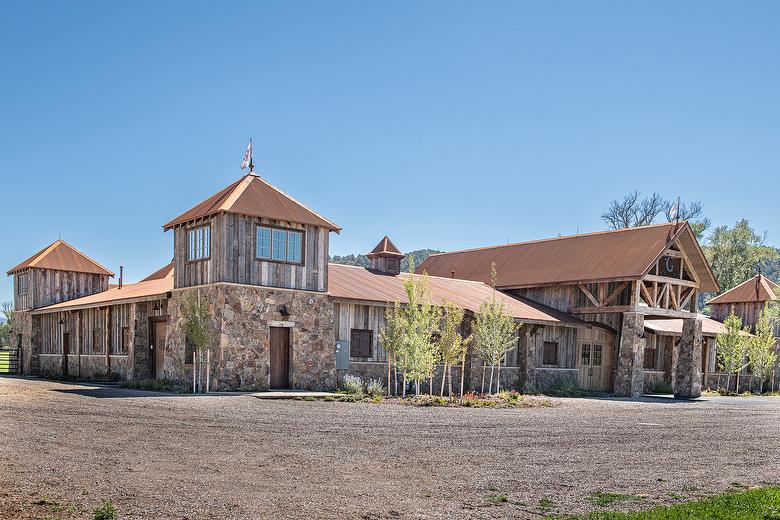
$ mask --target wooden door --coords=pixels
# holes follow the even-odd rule
[[[290,343],[290,329],[285,327],[270,327],[270,388],[289,388]]]
[[[606,331],[600,330],[593,330],[582,333],[578,346],[578,356],[579,384],[584,388],[598,390],[610,390],[612,380],[612,361],[613,335]]]
[[[167,322],[163,321],[154,321],[153,347],[151,353],[154,360],[154,378],[160,380],[164,379],[164,363],[166,340]]]
[[[63,332],[62,339],[63,344],[62,371],[62,376],[68,376],[68,367],[70,348],[70,337],[68,332]]]

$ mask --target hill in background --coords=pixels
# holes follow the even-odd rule
[[[355,255],[353,254],[341,256],[337,255],[329,257],[329,261],[336,264],[351,265],[363,267],[369,267],[370,262],[366,254],[361,254]],[[405,258],[401,262],[401,272],[407,272],[409,268],[409,258],[413,256],[415,265],[419,266],[429,255],[443,252],[433,249],[422,249],[407,253]]]

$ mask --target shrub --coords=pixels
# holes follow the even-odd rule
[[[656,383],[652,389],[653,393],[658,394],[672,394],[673,390],[671,382],[664,380]]]
[[[366,393],[370,396],[382,396],[385,392],[385,388],[381,381],[373,379],[368,381],[366,385]]]
[[[559,382],[543,393],[556,397],[585,397],[589,395],[588,391],[580,386],[577,380],[573,378],[568,378]]]
[[[102,504],[93,510],[92,519],[95,520],[114,520],[118,517],[118,512],[115,506],[109,501],[104,501]]]
[[[337,399],[333,396],[327,396],[322,399],[326,402],[332,402],[336,400]]]
[[[359,376],[355,376],[347,374],[343,379],[342,386],[348,394],[359,395],[363,395],[363,380]]]

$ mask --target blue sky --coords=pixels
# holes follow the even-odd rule
[[[331,241],[331,254],[369,251],[386,232],[403,251],[427,247],[449,250],[604,229],[599,216],[610,200],[635,189],[700,200],[716,226],[746,217],[776,245],[780,245],[776,205],[780,184],[780,2],[432,2],[77,2],[5,2],[0,20],[0,171],[6,227],[0,262],[5,271],[60,236],[115,271],[124,263],[128,280],[137,280],[170,260],[172,235],[162,233],[162,224],[242,175],[239,164],[249,136],[254,137],[256,167],[268,180],[344,227]],[[11,298],[10,278],[1,277],[0,299]]]

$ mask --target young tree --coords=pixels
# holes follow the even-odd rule
[[[762,311],[756,326],[754,335],[747,340],[747,355],[749,364],[754,380],[758,382],[758,393],[762,393],[764,383],[771,375],[777,361],[777,356],[774,349],[776,339],[774,335],[772,320],[766,311]]]
[[[452,366],[460,362],[463,358],[469,343],[471,342],[471,336],[463,338],[460,332],[460,328],[465,314],[464,310],[446,299],[443,308],[443,317],[441,331],[438,344],[441,357],[444,363],[440,393],[442,397],[444,393],[445,379],[448,379],[448,395],[452,398]]]
[[[404,367],[405,379],[407,375],[415,382],[415,395],[420,396],[420,382],[430,373],[430,368],[435,361],[436,344],[433,340],[434,334],[438,332],[440,317],[440,310],[431,304],[429,296],[427,272],[420,276],[413,275],[413,262],[410,266],[410,274],[405,278],[403,283],[409,302],[404,311]]]
[[[5,319],[4,323],[0,324],[0,346],[7,346],[11,344],[11,317],[13,309],[13,305],[11,302],[7,301],[0,304],[0,312]]]
[[[732,314],[725,319],[724,324],[726,332],[717,334],[716,339],[718,363],[721,370],[727,372],[727,391],[730,391],[730,380],[731,374],[739,371],[745,368],[746,346],[746,336],[742,327],[742,319]]]
[[[495,365],[498,365],[498,377],[497,392],[500,391],[500,367],[507,354],[516,344],[518,331],[520,324],[515,323],[514,319],[506,313],[505,305],[497,296],[495,287],[496,283],[496,273],[494,262],[491,266],[491,284],[493,288],[491,296],[483,302],[477,315],[474,326],[474,336],[477,348],[483,360],[491,366],[490,378],[488,392],[492,394],[492,389]]]
[[[199,361],[202,357],[202,353],[212,344],[215,334],[212,322],[212,316],[206,298],[201,298],[199,290],[197,293],[190,293],[184,299],[182,305],[183,314],[185,322],[185,330],[186,338],[194,347],[198,355]],[[195,387],[192,392],[196,392]],[[200,374],[198,376],[200,380]]]
[[[756,264],[770,260],[774,260],[780,257],[777,250],[764,244],[766,234],[760,235],[753,230],[746,219],[742,219],[731,228],[727,226],[721,226],[714,228],[705,251],[714,273],[723,291],[729,290],[755,275]]]
[[[404,316],[400,304],[397,300],[393,306],[387,308],[385,314],[386,319],[385,324],[380,330],[380,340],[385,350],[388,364],[387,371],[387,391],[389,397],[391,390],[391,358],[397,367],[397,360],[402,351],[404,344],[404,333],[405,327]],[[396,369],[395,393],[398,394],[397,368]]]

